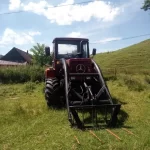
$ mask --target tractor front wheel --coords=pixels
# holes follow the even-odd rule
[[[47,79],[46,81],[45,96],[45,97],[48,107],[59,107],[61,105],[60,102],[60,84],[58,79],[56,78],[52,78],[54,79]]]

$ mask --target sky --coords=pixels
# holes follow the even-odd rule
[[[25,51],[29,50],[37,43],[44,44],[48,46],[52,49],[52,40],[56,37],[75,37],[88,38],[90,43],[90,52],[94,48],[96,48],[98,53],[117,50],[131,45],[142,41],[150,38],[150,35],[140,37],[126,40],[122,40],[123,38],[146,34],[150,33],[149,26],[150,28],[150,11],[145,11],[141,9],[143,4],[144,0],[96,0],[86,3],[83,3],[91,0],[1,0],[0,7],[0,54],[4,55],[14,47],[16,47]],[[12,12],[23,11],[19,13],[11,13]],[[3,14],[7,12],[10,14]],[[53,7],[58,6],[60,7]]]

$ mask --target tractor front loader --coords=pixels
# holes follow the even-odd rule
[[[100,68],[93,59],[90,58],[89,49],[89,40],[81,38],[55,38],[53,41],[53,60],[52,67],[45,70],[45,81],[46,85],[45,90],[45,97],[48,107],[59,107],[66,106],[68,114],[68,119],[72,126],[77,126],[78,128],[82,128],[90,126],[98,126],[103,123],[105,123],[110,126],[116,126],[117,120],[117,116],[120,110],[121,104],[114,104],[107,86],[105,82]],[[45,51],[46,55],[50,55],[50,48],[45,46]],[[93,49],[92,55],[94,56],[96,53],[96,49]]]

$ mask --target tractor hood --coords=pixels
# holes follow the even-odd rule
[[[74,58],[66,60],[68,66],[68,70],[72,73],[90,73],[92,68],[92,62],[90,58]]]

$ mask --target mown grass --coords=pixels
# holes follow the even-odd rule
[[[130,150],[134,149],[139,150],[146,150],[150,149],[150,130],[149,126],[150,122],[150,87],[149,80],[150,76],[131,76],[133,77],[121,75],[114,80],[110,80],[107,82],[112,96],[116,99],[122,103],[122,115],[124,115],[124,123],[121,127],[110,130],[115,133],[122,139],[121,141],[117,140],[114,136],[110,135],[105,129],[93,130],[93,132],[105,143],[101,144],[95,137],[90,134],[88,130],[82,131],[76,129],[70,128],[69,123],[67,119],[67,110],[58,110],[48,109],[45,102],[43,92],[44,83],[34,83],[30,82],[22,84],[1,84],[0,87],[0,149],[4,150],[8,149],[12,150],[21,149],[38,149],[42,150],[47,149],[62,149],[66,150],[75,149],[84,149],[88,150],[95,149],[119,150],[117,149]],[[124,127],[133,132],[136,135],[130,135],[121,128]],[[82,144],[78,145],[74,137],[75,135]],[[142,90],[137,90],[136,85],[138,80],[138,86],[142,86]],[[136,88],[130,88],[131,85]]]

